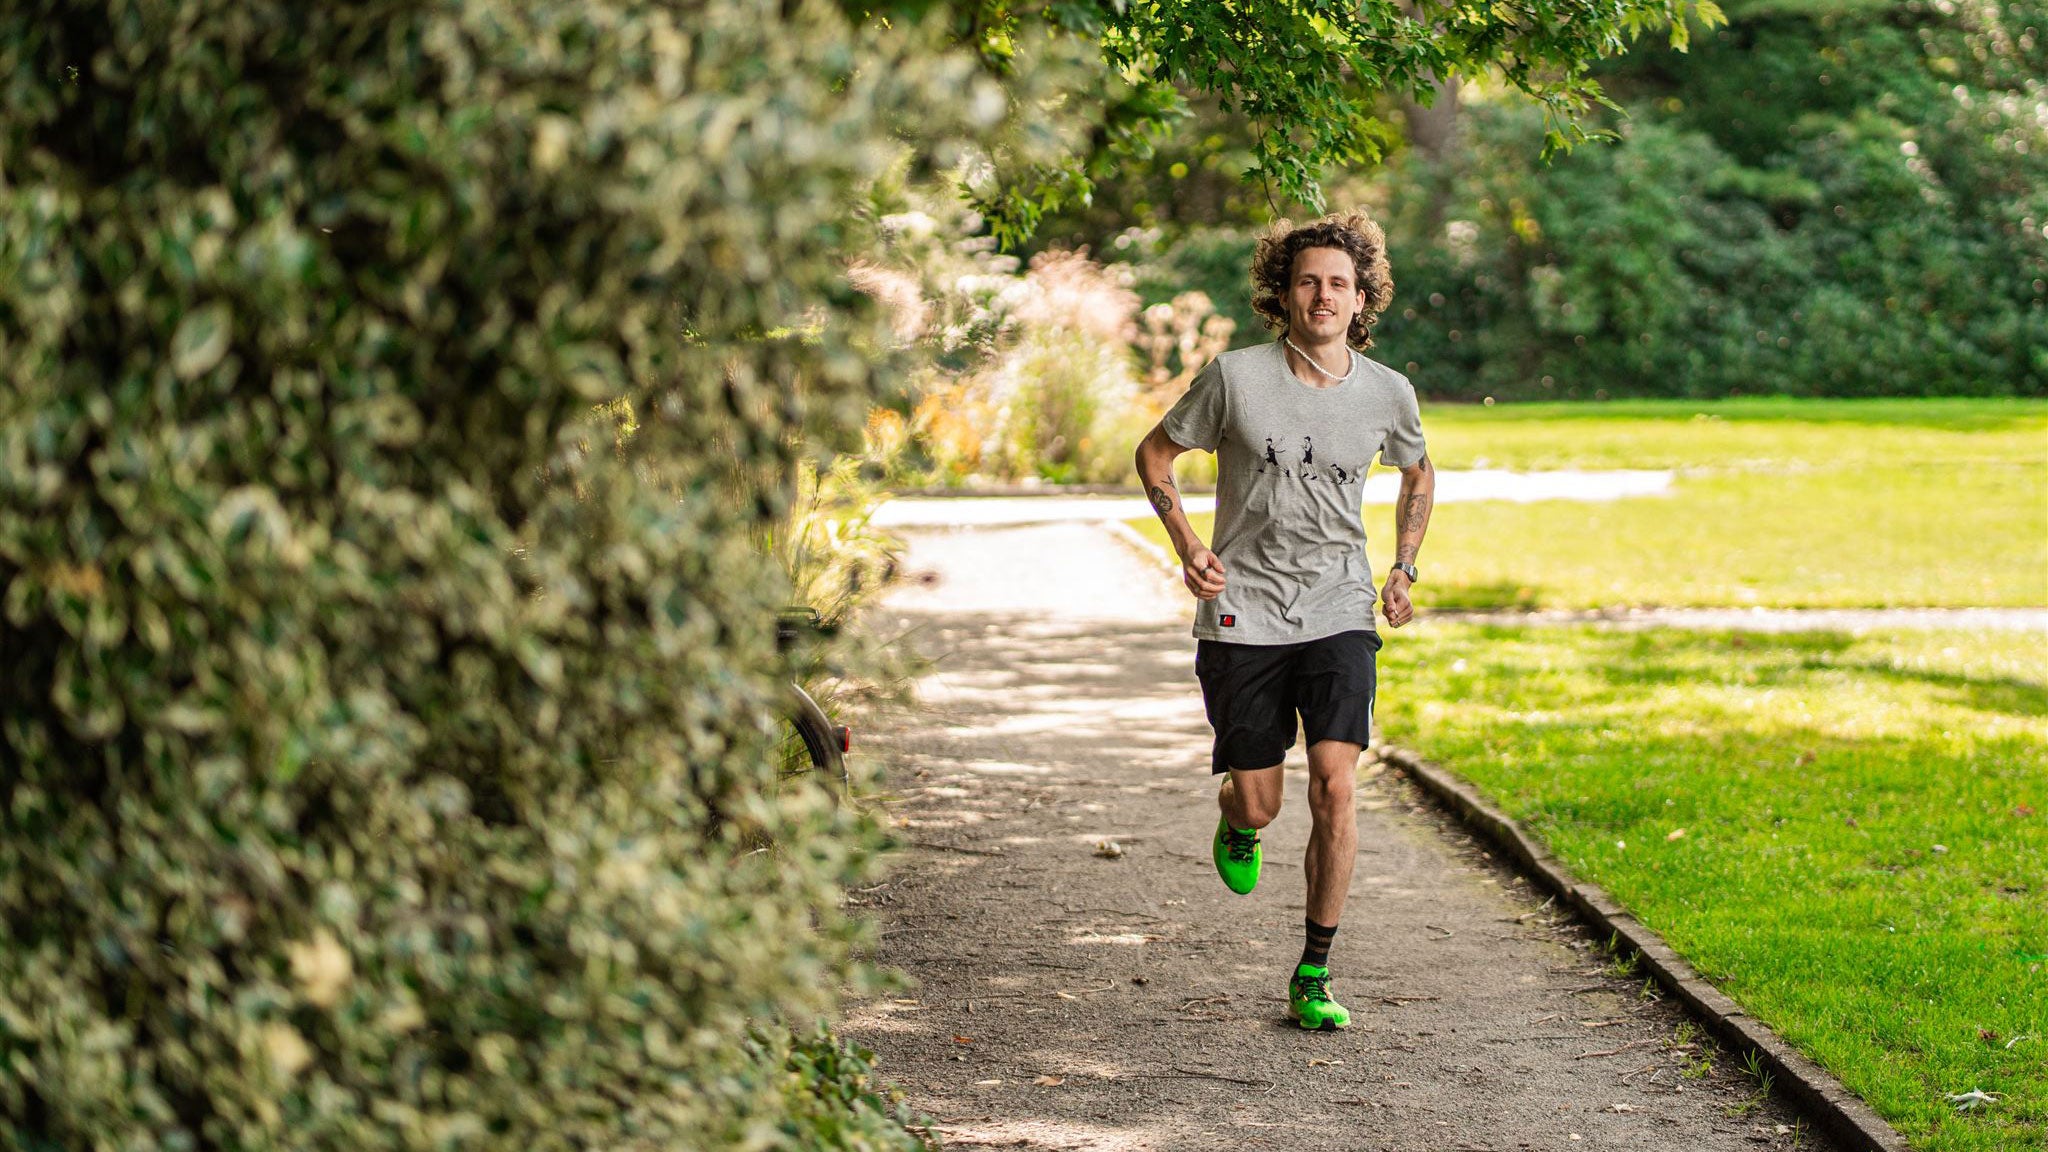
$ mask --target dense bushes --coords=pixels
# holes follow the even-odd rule
[[[2033,287],[2048,270],[2017,229],[1987,236],[1934,181],[1914,172],[1897,127],[1868,116],[1836,127],[1802,147],[1797,170],[1760,173],[1739,167],[1704,134],[1652,120],[1629,125],[1621,146],[1583,151],[1552,169],[1470,180],[1441,245],[1425,245],[1410,233],[1396,276],[1406,293],[1385,325],[1385,356],[1417,367],[1436,396],[1527,398],[1618,396],[2043,394],[2048,387],[2048,296]],[[1802,206],[1792,227],[1781,222],[1788,203]],[[1473,118],[1478,132],[1494,127],[1484,115]]]
[[[0,1133],[17,1148],[871,1147],[895,1139],[863,1096],[789,1080],[859,1060],[815,1043],[745,1042],[751,1024],[818,1010],[848,973],[853,926],[836,910],[838,886],[869,867],[872,829],[811,795],[771,790],[763,746],[780,668],[771,628],[787,590],[762,539],[788,506],[799,433],[847,443],[878,389],[875,311],[844,277],[864,189],[899,153],[884,124],[942,150],[1004,107],[914,28],[850,29],[836,5],[569,0],[451,5],[184,2],[14,5],[0,24],[0,774]],[[777,833],[777,851],[739,855],[728,830],[742,823]]]
[[[2048,135],[2040,119],[2048,10],[2026,3],[1913,4],[1879,7],[1731,5],[1729,27],[1700,35],[1688,56],[1650,47],[1609,69],[1607,82],[1633,113],[1617,146],[1585,148],[1545,170],[1526,161],[1533,116],[1505,105],[1478,105],[1467,115],[1465,147],[1435,167],[1418,156],[1388,175],[1395,188],[1449,184],[1448,205],[1397,193],[1397,274],[1408,296],[1387,327],[1386,355],[1426,366],[1417,381],[1440,394],[1467,396],[2048,394]],[[1433,210],[1449,221],[1441,239],[1425,233]]]

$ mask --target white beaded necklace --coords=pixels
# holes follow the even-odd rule
[[[1292,342],[1290,337],[1283,333],[1283,342],[1323,375],[1332,380],[1340,382],[1348,379],[1349,370],[1355,367],[1356,352],[1347,346],[1346,351],[1351,359],[1347,361],[1347,373],[1343,375],[1333,373],[1324,368],[1311,356]]]

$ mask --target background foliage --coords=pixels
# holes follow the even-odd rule
[[[1617,395],[2048,395],[2048,8],[2033,0],[1872,4],[1803,0],[1728,5],[1728,25],[1698,32],[1684,53],[1649,45],[1592,71],[1627,115],[1588,120],[1618,138],[1542,162],[1534,143],[1544,128],[1542,110],[1485,81],[1423,105],[1387,96],[1382,111],[1402,129],[1386,165],[1332,177],[1333,199],[1369,205],[1387,225],[1398,293],[1377,352],[1435,398],[1597,398]],[[1137,263],[1141,293],[1202,289],[1226,315],[1244,317],[1250,233],[1274,211],[1234,184],[1253,161],[1254,130],[1239,117],[1199,106],[1187,132],[1099,189],[1093,205],[1046,220],[1039,243],[1092,246],[1105,257]],[[1260,338],[1260,329],[1239,324],[1239,342]]]
[[[1006,101],[936,27],[852,25],[834,5],[612,1],[446,4],[116,3],[14,5],[0,22],[0,652],[0,1134],[15,1148],[883,1147],[908,1141],[852,1052],[774,1029],[823,1009],[856,971],[840,887],[872,866],[873,826],[802,789],[775,791],[765,751],[780,677],[772,619],[790,591],[764,538],[787,513],[802,445],[848,445],[891,370],[893,340],[844,268],[864,239],[863,197],[885,170],[936,171],[1004,139]],[[779,847],[743,855],[741,827]]]

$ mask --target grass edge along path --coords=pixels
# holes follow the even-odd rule
[[[1739,1055],[1764,1092],[1780,1091],[1799,1111],[1847,1148],[1880,1152],[1901,1152],[1908,1147],[1902,1135],[1841,1083],[1707,982],[1661,938],[1599,888],[1574,877],[1541,843],[1495,807],[1468,782],[1408,749],[1386,744],[1379,749],[1383,762],[1398,768],[1470,828],[1482,834],[1586,924],[1632,973],[1640,971],[1678,997],[1730,1051]]]
[[[1922,1149],[1961,1152],[2048,1148],[2048,773],[2048,660],[2032,634],[1784,635],[1438,625],[1390,644],[1383,653],[1381,717],[1388,738],[1454,771],[1545,844],[1573,874],[1602,887],[1745,1010],[1832,1073]],[[1996,1103],[1958,1113],[1946,1097],[1975,1090],[2001,1094]]]

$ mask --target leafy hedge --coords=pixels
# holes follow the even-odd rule
[[[861,242],[860,196],[901,150],[885,127],[942,151],[1001,113],[972,70],[914,27],[855,29],[833,4],[624,0],[42,3],[0,18],[0,577],[0,1137],[24,1148],[871,1147],[907,1138],[788,1085],[789,1069],[847,1064],[815,1048],[746,1042],[751,1023],[819,1011],[850,972],[854,926],[835,909],[838,887],[870,867],[874,829],[813,795],[775,792],[763,750],[780,674],[772,617],[787,593],[760,541],[785,509],[800,436],[846,442],[880,385],[873,308],[847,285],[842,254]],[[738,827],[772,831],[778,851],[740,854]]]

